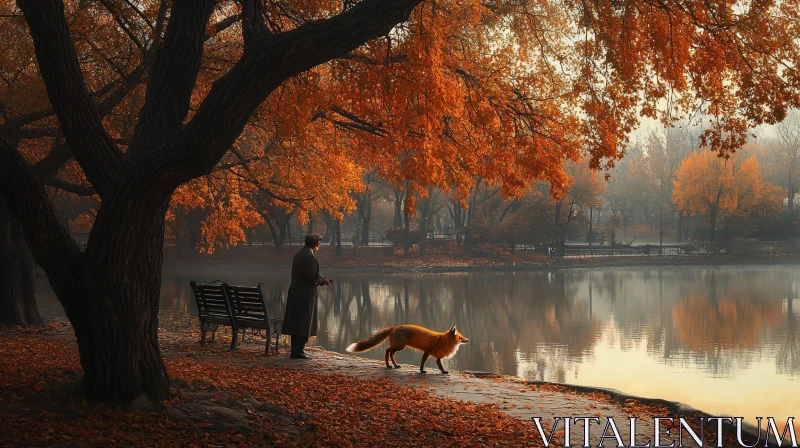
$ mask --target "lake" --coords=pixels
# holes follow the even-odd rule
[[[320,289],[318,346],[341,353],[349,344],[387,326],[408,323],[443,331],[454,325],[471,341],[453,358],[444,362],[446,368],[497,372],[527,379],[612,388],[631,394],[679,401],[713,414],[753,417],[770,415],[783,420],[800,410],[800,303],[796,293],[800,283],[800,266],[664,267],[574,269],[551,272],[496,272],[432,274],[333,273],[334,285]],[[282,317],[289,271],[268,271],[260,267],[166,266],[162,285],[161,326],[182,327],[196,325],[195,308],[188,285],[190,279],[205,281],[220,279],[238,283],[264,282],[271,312]],[[399,363],[418,366],[421,355],[408,349],[395,355]],[[64,315],[55,301],[42,299],[42,313],[47,317]],[[384,359],[381,346],[359,356]]]

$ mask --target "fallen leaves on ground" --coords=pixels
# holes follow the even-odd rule
[[[0,367],[0,410],[7,418],[0,420],[0,444],[28,445],[78,442],[79,446],[188,446],[252,446],[264,443],[279,446],[391,446],[427,445],[446,446],[492,446],[514,444],[532,446],[542,444],[532,425],[509,417],[486,405],[467,404],[439,398],[424,390],[395,385],[388,380],[367,380],[344,376],[301,372],[288,369],[233,365],[237,358],[247,358],[233,355],[221,362],[172,356],[172,350],[164,350],[169,375],[188,381],[215,384],[219,389],[249,394],[294,412],[311,414],[309,433],[302,437],[284,438],[280,430],[267,419],[252,421],[252,427],[257,430],[249,435],[207,432],[202,426],[188,422],[172,422],[163,414],[156,412],[125,412],[116,407],[88,404],[75,400],[69,389],[77,384],[76,372],[80,372],[76,345],[67,339],[48,336],[45,332],[1,329],[0,358],[15,362],[3,362]],[[181,401],[176,398],[166,406]]]
[[[196,389],[207,384],[212,396],[221,397],[221,391],[234,401],[247,396],[284,408],[297,417],[291,431],[267,414],[247,413],[252,433],[243,434],[233,430],[222,432],[214,431],[210,424],[170,420],[165,413],[153,411],[124,412],[117,407],[84,403],[74,397],[81,371],[77,348],[71,337],[69,323],[58,323],[34,329],[0,329],[0,401],[0,445],[24,446],[76,442],[81,446],[417,446],[542,446],[541,438],[532,423],[515,419],[499,411],[497,406],[450,400],[433,395],[423,387],[400,386],[388,378],[364,379],[350,376],[262,366],[257,362],[264,356],[254,351],[243,350],[228,352],[222,347],[206,347],[195,356],[184,356],[198,340],[192,331],[160,334],[163,355],[171,377],[183,380]],[[574,393],[561,386],[548,384],[523,385],[519,391],[534,390],[585,396],[604,406],[614,400],[602,392]],[[650,406],[631,400],[623,405],[627,414],[644,418],[670,415],[665,406]],[[182,398],[174,397],[164,404],[169,407],[182,405]]]

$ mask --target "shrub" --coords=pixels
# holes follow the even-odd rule
[[[385,232],[385,236],[392,244],[397,245],[404,245],[406,241],[406,236],[404,228],[393,228],[395,229],[390,229]],[[417,230],[409,230],[410,245],[418,244],[420,240],[420,232]]]

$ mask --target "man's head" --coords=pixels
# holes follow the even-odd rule
[[[321,237],[317,234],[310,234],[306,235],[305,240],[305,246],[312,250],[315,253],[319,250]]]

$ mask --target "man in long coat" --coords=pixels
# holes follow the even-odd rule
[[[282,327],[282,334],[291,335],[291,349],[290,358],[303,359],[310,359],[304,351],[304,347],[310,336],[316,336],[318,324],[317,317],[317,286],[324,285],[330,285],[332,282],[319,273],[319,265],[314,253],[319,250],[320,242],[320,236],[316,234],[308,234],[305,239],[305,246],[294,256],[291,274],[291,283],[288,293],[285,316]]]

